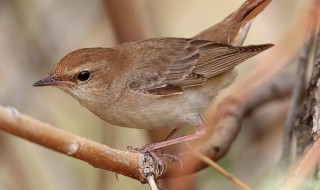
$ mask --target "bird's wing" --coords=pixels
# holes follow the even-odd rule
[[[165,47],[165,50],[159,48],[159,44],[157,44],[158,52],[157,56],[151,60],[146,58],[147,62],[141,69],[140,67],[141,73],[133,79],[129,85],[132,90],[150,94],[166,96],[183,93],[183,89],[204,84],[207,79],[215,76],[232,69],[238,64],[251,57],[269,48],[274,45],[268,44],[237,47],[223,44],[215,43],[210,41],[189,39],[175,38],[162,38]],[[148,49],[152,51],[156,47],[149,47],[145,49]],[[147,52],[144,53],[148,56]]]

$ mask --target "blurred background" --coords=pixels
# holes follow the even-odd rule
[[[154,37],[190,37],[222,20],[241,5],[245,0],[121,0],[71,0],[67,1],[59,0],[0,0],[0,105],[16,107],[20,112],[80,136],[100,142],[117,149],[125,150],[128,145],[138,147],[165,137],[166,131],[157,136],[144,130],[120,128],[108,125],[88,111],[70,96],[55,88],[34,88],[31,84],[47,75],[53,67],[64,55],[73,50],[85,47],[109,47],[125,41]],[[117,181],[114,173],[97,169],[92,167],[86,163],[52,151],[0,131],[0,190],[38,190],[42,189],[51,190],[59,190],[150,189],[148,185],[142,185],[135,180],[120,175]],[[288,102],[288,97],[277,101],[269,103],[255,112],[244,122],[242,130],[229,153],[219,163],[227,170],[255,189],[268,189],[268,180],[277,166],[281,148],[283,123],[285,118]],[[290,27],[295,21],[303,6],[303,1],[297,0],[279,0],[271,3],[253,22],[245,44],[276,43],[287,34]],[[172,180],[183,189],[238,189],[210,167],[190,177]],[[243,77],[256,64],[269,53],[266,52],[237,67],[240,73],[239,78]]]

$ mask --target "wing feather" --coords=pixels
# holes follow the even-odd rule
[[[249,58],[260,53],[265,50],[273,46],[272,44],[245,46],[238,47],[229,45],[221,44],[209,41],[202,40],[175,38],[161,38],[157,39],[152,39],[162,41],[158,43],[147,43],[151,46],[154,44],[168,46],[169,49],[163,51],[159,56],[148,61],[144,64],[143,71],[140,76],[136,77],[134,81],[131,82],[130,86],[132,90],[140,91],[144,93],[166,96],[182,93],[183,89],[204,84],[207,79],[215,76],[232,69],[237,65]],[[155,47],[147,47],[147,49],[154,49]]]

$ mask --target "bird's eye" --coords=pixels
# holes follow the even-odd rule
[[[87,81],[90,77],[91,76],[89,71],[83,71],[79,73],[78,76],[78,80],[83,81]]]

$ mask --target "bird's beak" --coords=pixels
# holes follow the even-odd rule
[[[65,85],[66,82],[52,78],[53,77],[49,76],[47,77],[42,79],[34,83],[33,86],[37,87],[42,86],[61,86]]]

